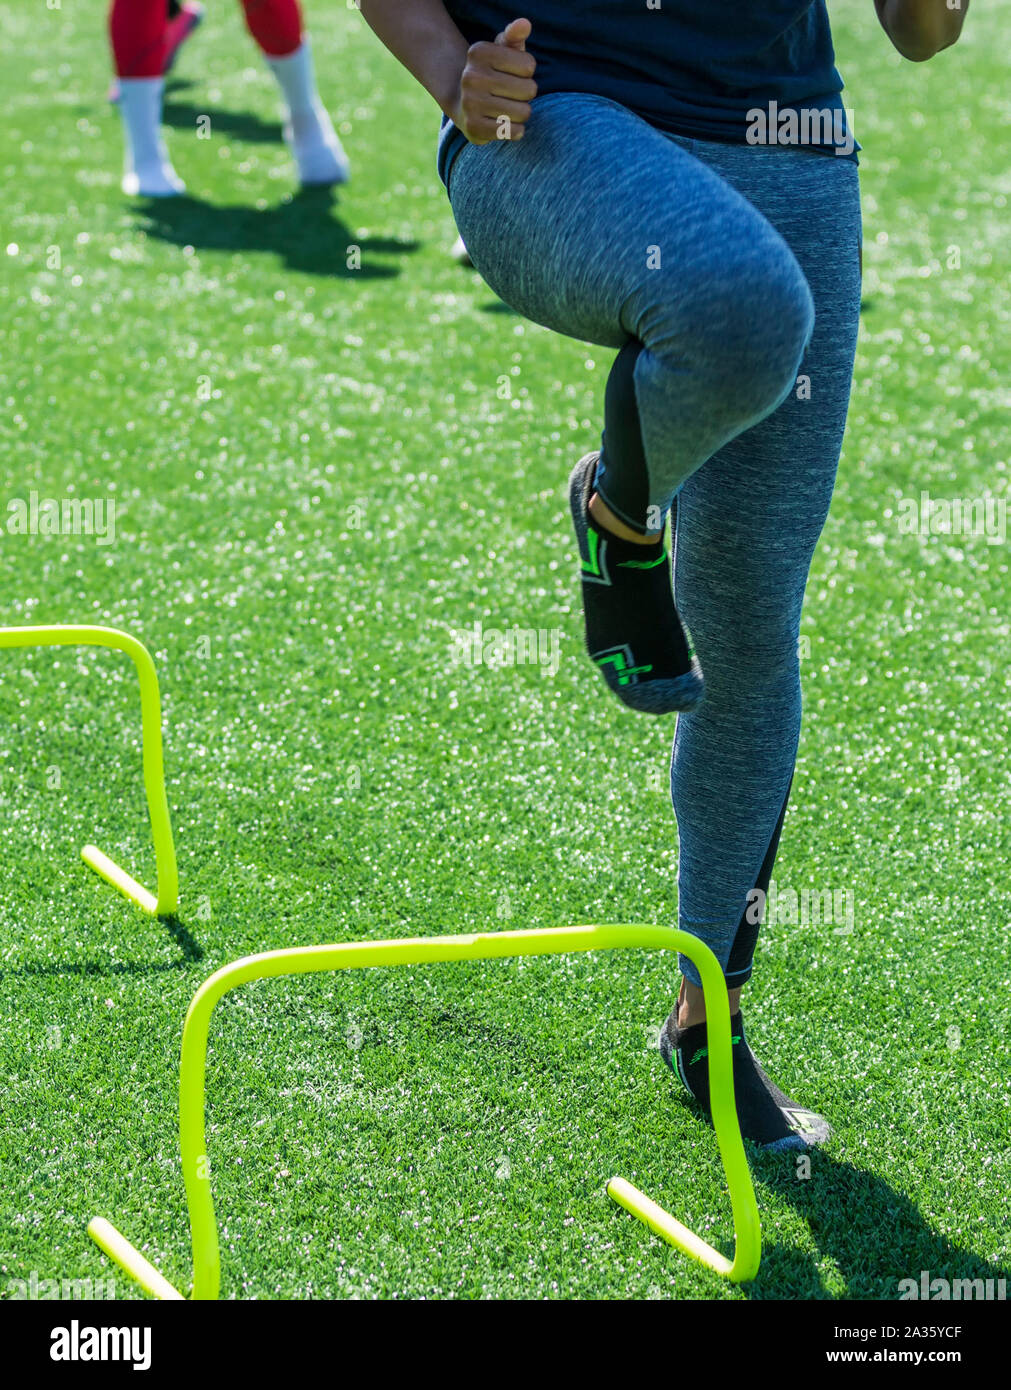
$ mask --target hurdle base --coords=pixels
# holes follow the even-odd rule
[[[144,1256],[104,1218],[96,1217],[87,1225],[88,1234],[111,1259],[149,1294],[161,1300],[185,1301],[184,1296],[176,1290]]]
[[[150,915],[155,916],[159,915],[157,898],[148,890],[94,845],[85,845],[81,851],[81,857],[95,872],[117,890]]]
[[[606,1186],[606,1191],[613,1201],[629,1212],[665,1241],[732,1282],[743,1282],[754,1277],[757,1270],[738,1269],[737,1260],[731,1261],[627,1181],[619,1177],[613,1177]]]
[[[591,924],[550,929],[333,943],[307,947],[289,947],[242,958],[220,968],[199,986],[184,1021],[179,1078],[181,1155],[189,1211],[193,1264],[191,1300],[217,1299],[220,1285],[219,1238],[212,1197],[199,1159],[207,1153],[205,1122],[207,1042],[214,1005],[229,991],[255,980],[318,972],[630,948],[683,950],[699,967],[707,1000],[713,1005],[709,1065],[713,1103],[713,1122],[733,1214],[734,1249],[732,1262],[623,1179],[615,1177],[606,1185],[609,1196],[672,1246],[733,1283],[755,1279],[761,1255],[761,1225],[734,1102],[729,1016],[719,962],[701,941],[682,932],[646,924]],[[182,1297],[109,1223],[97,1218],[89,1226],[89,1234],[134,1279],[154,1297]]]
[[[668,1243],[705,1266],[734,1283],[747,1282],[755,1277],[758,1268],[740,1268],[737,1258],[731,1261],[630,1183],[619,1177],[614,1177],[605,1185],[608,1196]],[[183,1295],[106,1219],[95,1216],[87,1227],[88,1233],[104,1252],[149,1295],[161,1300],[186,1301]]]

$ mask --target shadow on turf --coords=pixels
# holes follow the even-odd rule
[[[196,249],[273,253],[281,257],[287,269],[350,280],[389,279],[402,273],[397,266],[375,264],[373,255],[413,253],[420,243],[385,237],[360,237],[333,213],[335,190],[328,188],[303,189],[271,209],[221,206],[190,196],[145,200],[138,209],[142,229],[148,236],[179,246],[190,246]],[[352,270],[347,264],[348,247],[360,248],[361,268]]]
[[[954,1244],[930,1228],[914,1203],[880,1178],[817,1150],[811,1152],[810,1177],[798,1178],[797,1154],[772,1155],[749,1148],[749,1162],[755,1179],[790,1203],[806,1223],[819,1252],[834,1262],[846,1287],[844,1298],[898,1300],[900,1279],[914,1279],[919,1288],[922,1270],[932,1279],[1011,1279],[1011,1271],[984,1262],[979,1256]],[[790,1247],[765,1246],[761,1270],[755,1282],[742,1289],[748,1298],[818,1297],[822,1281],[811,1256]]]
[[[10,970],[0,970],[0,980],[10,977],[34,978],[65,976],[96,977],[109,977],[125,975],[136,976],[151,975],[186,969],[189,962],[178,960],[171,962],[152,963],[146,962],[109,962],[83,961],[29,965]]]
[[[196,131],[199,118],[209,118],[214,133],[226,134],[254,143],[281,143],[283,138],[281,121],[264,121],[256,115],[246,112],[225,111],[215,108],[209,111],[206,102],[199,106],[186,99],[176,99],[195,85],[191,79],[180,76],[170,76],[165,82],[162,118],[163,124],[190,132]]]
[[[249,113],[221,111],[218,107],[211,110],[183,101],[172,100],[171,93],[181,86],[190,84],[178,84],[167,91],[162,114],[163,124],[190,132],[196,131],[199,117],[209,118],[211,129],[215,135],[229,135],[247,142],[281,144],[283,139],[281,122],[264,122],[257,116]]]
[[[180,949],[184,963],[191,963],[201,961],[204,956],[203,948],[181,921],[174,914],[159,919]]]
[[[24,965],[12,970],[0,969],[0,980],[6,976],[39,977],[65,975],[100,976],[153,974],[184,969],[204,958],[204,949],[175,915],[157,919],[180,948],[181,958],[175,961],[153,963],[144,961],[126,962],[68,961]]]

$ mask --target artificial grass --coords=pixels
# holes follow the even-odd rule
[[[176,1076],[182,1016],[199,981],[230,958],[284,944],[595,921],[675,920],[676,833],[665,785],[672,725],[626,714],[583,658],[574,553],[563,492],[570,463],[598,433],[608,353],[523,322],[445,254],[455,232],[434,165],[438,112],[352,13],[316,5],[310,17],[323,91],[353,160],[353,183],[338,195],[295,195],[270,81],[228,5],[211,11],[169,86],[170,145],[192,196],[167,205],[132,204],[119,194],[120,127],[104,100],[108,56],[98,16],[5,6],[4,317],[9,370],[2,430],[7,499],[29,495],[116,498],[116,541],[0,535],[1,623],[100,622],[130,630],[155,652],[163,684],[169,781],[184,892],[177,924],[147,920],[87,872],[76,853],[89,840],[154,882],[139,771],[139,714],[130,662],[107,652],[0,652],[0,1009],[0,1279],[106,1277],[110,1267],[83,1230],[93,1213],[107,1214],[178,1283],[188,1278],[188,1233],[177,1156]],[[836,1125],[834,1145],[804,1172],[792,1156],[754,1158],[766,1253],[757,1283],[737,1290],[665,1246],[606,1199],[603,1182],[620,1172],[725,1249],[732,1231],[713,1135],[682,1102],[653,1045],[677,986],[673,961],[636,953],[439,967],[262,983],[225,1000],[211,1030],[208,1127],[222,1235],[224,1296],[896,1298],[900,1278],[1005,1272],[1009,1262],[1008,723],[1007,545],[899,533],[900,497],[1006,495],[1010,274],[999,15],[974,6],[959,46],[922,67],[895,56],[866,3],[833,6],[838,54],[863,151],[865,309],[850,424],[832,513],[816,557],[804,620],[805,729],[776,880],[783,886],[853,888],[854,933],[787,925],[765,931],[747,1009],[751,1041],[774,1077]],[[451,663],[452,632],[473,625],[561,630],[560,670]]]

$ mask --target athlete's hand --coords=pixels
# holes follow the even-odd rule
[[[494,43],[484,41],[473,44],[468,50],[466,65],[462,73],[456,108],[451,114],[454,123],[471,143],[482,144],[498,139],[518,140],[522,138],[537,89],[533,76],[536,66],[535,58],[524,49],[532,27],[529,20],[521,18],[512,21],[497,37]]]

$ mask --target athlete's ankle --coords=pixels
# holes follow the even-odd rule
[[[678,1000],[677,1024],[679,1028],[687,1028],[706,1021],[705,997],[702,989],[683,977]],[[733,1017],[740,1011],[741,986],[728,991],[729,1014]]]
[[[661,530],[650,543],[638,534],[634,542],[615,536],[590,513],[599,454],[590,452],[577,462],[569,479],[569,502],[578,544],[587,651],[609,687],[628,708],[656,715],[693,710],[704,697],[702,670],[692,648],[690,635],[680,620],[673,597],[671,563]]]
[[[732,1003],[730,1041],[733,1072],[733,1094],[742,1136],[773,1152],[804,1149],[825,1141],[831,1136],[831,1127],[824,1117],[793,1100],[768,1078],[747,1042],[742,1011]],[[710,1090],[710,1040],[705,1023],[686,1027],[676,1022],[673,1012],[659,1032],[659,1050],[663,1059],[711,1120],[713,1114]]]
[[[647,535],[634,530],[625,523],[612,511],[595,491],[589,500],[588,509],[590,516],[595,523],[621,540],[642,545],[654,545],[662,533],[655,532]]]

